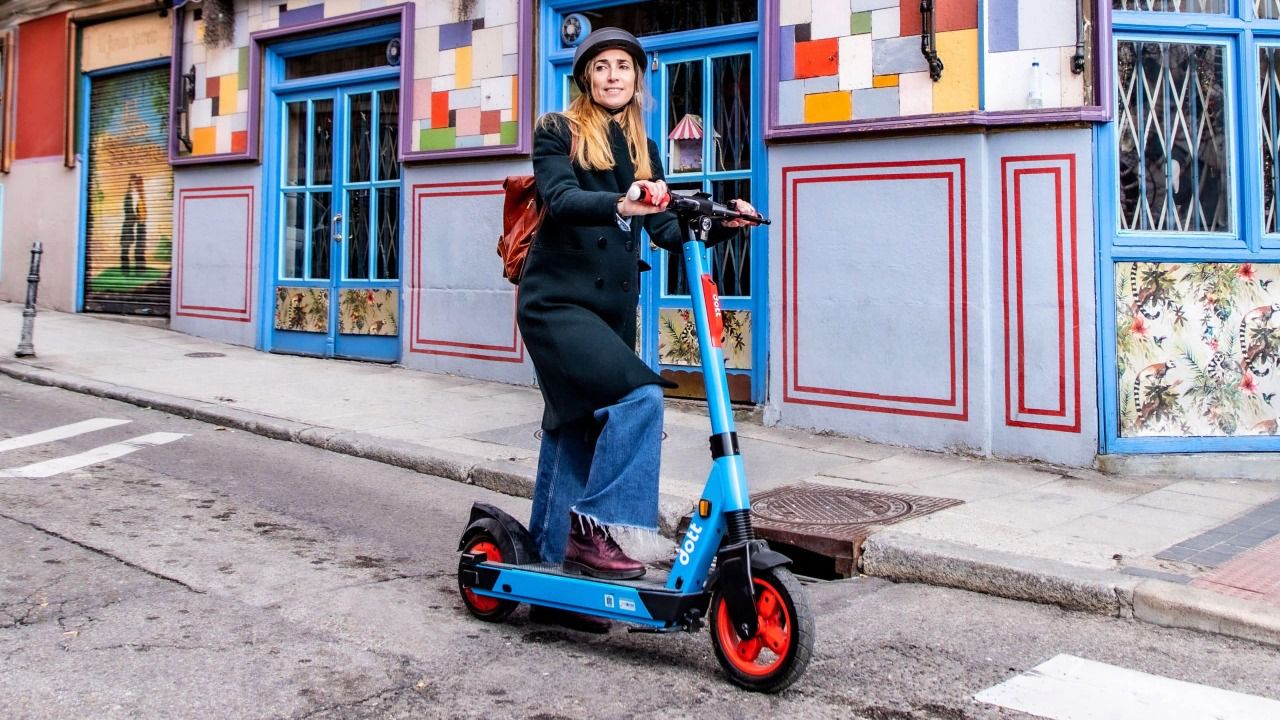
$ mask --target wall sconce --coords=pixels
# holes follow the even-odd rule
[[[938,55],[936,48],[936,38],[934,12],[934,0],[921,0],[920,9],[922,22],[921,51],[928,64],[931,79],[935,82],[939,81],[945,66]]]
[[[196,71],[194,63],[186,74],[181,75],[181,104],[177,112],[179,118],[177,137],[188,153],[192,151],[192,143],[190,137],[190,107],[195,97]]]

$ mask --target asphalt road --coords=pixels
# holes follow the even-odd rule
[[[0,473],[158,432],[184,435],[119,457],[43,477],[0,477],[0,709],[14,718],[382,718],[459,717],[492,718],[757,717],[909,719],[1027,717],[974,699],[973,695],[1063,653],[1175,679],[1280,699],[1280,656],[1274,648],[1216,636],[1161,628],[951,590],[862,579],[805,584],[816,619],[818,641],[808,674],[779,697],[744,693],[724,680],[705,634],[590,636],[530,623],[523,609],[502,625],[481,624],[464,612],[456,590],[456,543],[471,502],[482,499],[526,518],[528,502],[434,477],[0,377],[0,448],[4,440],[99,417],[129,421],[80,435],[0,452]]]

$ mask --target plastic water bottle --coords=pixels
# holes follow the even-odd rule
[[[1033,61],[1031,65],[1031,74],[1029,88],[1027,95],[1027,105],[1028,109],[1037,109],[1042,108],[1044,104],[1042,76],[1039,61]]]

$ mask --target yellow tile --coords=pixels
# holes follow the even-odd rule
[[[939,56],[945,60],[945,68],[941,79],[933,86],[933,112],[938,113],[971,111],[978,109],[979,93],[978,64],[978,30],[972,29],[937,33],[937,48]]]
[[[223,116],[238,112],[238,74],[229,74],[220,76],[219,82],[220,84],[219,90],[218,115]]]
[[[191,155],[211,155],[216,153],[216,127],[204,127],[202,128],[194,128],[191,132],[192,148]]]
[[[874,76],[872,80],[872,87],[875,88],[898,87],[899,83],[898,75],[894,74],[892,75],[884,75]]]
[[[455,87],[459,89],[467,88],[472,85],[472,48],[469,46],[457,48],[455,58]]]
[[[830,92],[809,94],[805,95],[804,108],[804,123],[810,123],[848,121],[852,119],[852,94],[847,91]]]

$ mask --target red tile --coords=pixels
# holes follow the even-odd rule
[[[501,132],[501,111],[496,110],[492,111],[481,111],[480,134],[492,134]]]
[[[231,137],[231,151],[234,153],[243,153],[247,151],[247,131],[233,131]]]
[[[449,127],[449,92],[433,92],[431,100],[431,125],[432,129]]]
[[[210,77],[206,79],[206,98],[215,98],[219,96],[221,83],[219,77]]]
[[[832,38],[814,41],[800,42],[795,43],[795,75],[797,79],[838,75],[838,39]]]
[[[1236,557],[1214,570],[1194,579],[1192,585],[1235,597],[1245,598],[1280,607],[1280,537]]]
[[[976,29],[978,25],[978,0],[940,0],[934,3],[935,32],[942,32],[967,29]],[[920,35],[922,30],[920,2],[904,0],[900,7],[900,36]]]

